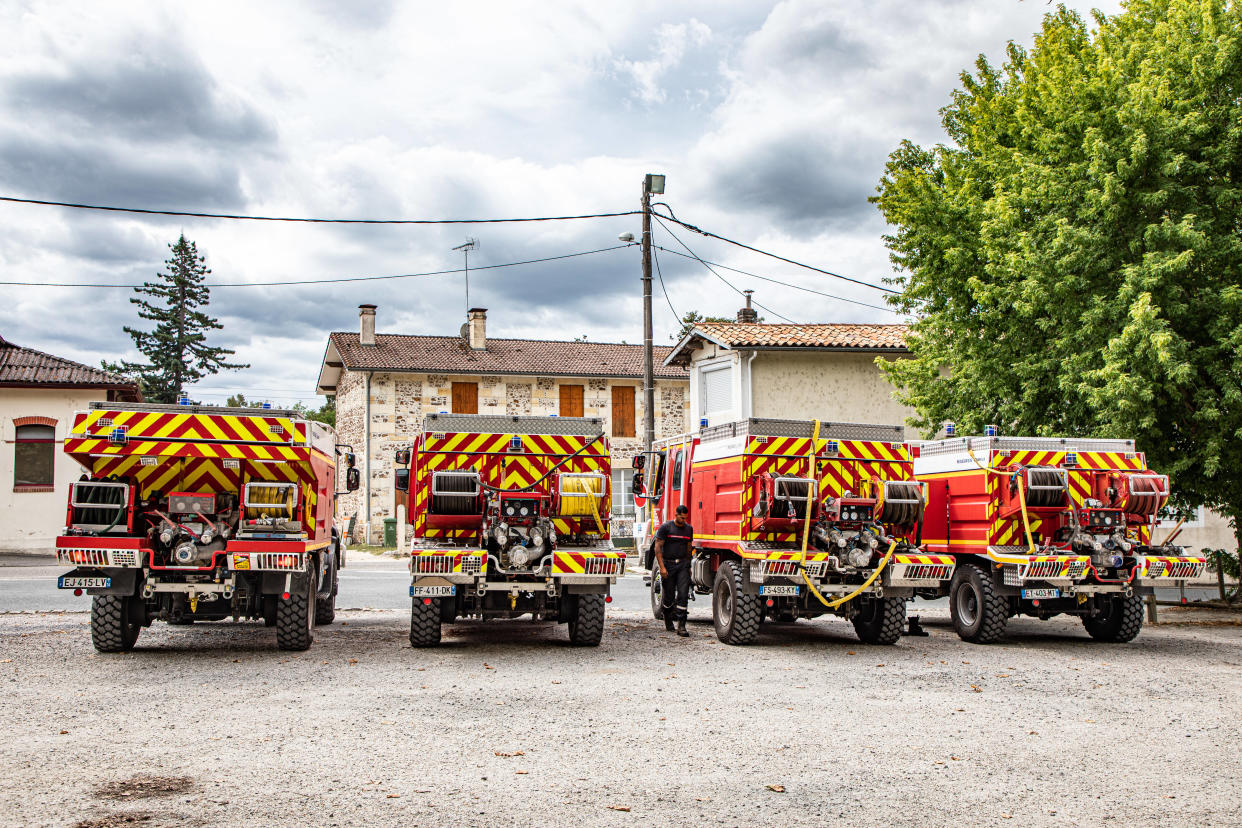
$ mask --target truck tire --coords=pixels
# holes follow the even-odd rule
[[[746,593],[744,589],[741,565],[734,560],[721,563],[716,576],[713,591],[713,621],[718,640],[731,645],[742,645],[751,643],[757,638],[762,616],[762,608],[759,596]]]
[[[97,595],[92,598],[91,623],[92,644],[98,652],[105,653],[128,652],[133,648],[141,630],[141,625],[133,621],[130,616],[130,603],[134,598],[112,595]]]
[[[653,569],[651,574],[650,583],[650,601],[653,617],[657,620],[663,620],[662,593],[662,579],[658,569]]]
[[[412,647],[418,648],[436,646],[441,642],[441,599],[434,598],[429,600],[419,597],[413,597],[412,601],[410,634],[409,639]]]
[[[851,620],[860,640],[866,644],[892,645],[900,639],[906,623],[906,602],[904,598],[886,597],[864,599],[859,613]]]
[[[316,625],[329,625],[333,623],[335,616],[335,607],[339,584],[338,579],[338,570],[335,551],[329,554],[329,571],[327,576],[330,587],[326,597],[316,596],[316,604],[315,621]]]
[[[1132,640],[1140,633],[1144,619],[1144,608],[1142,599],[1138,594],[1128,596],[1111,596],[1102,613],[1095,616],[1083,616],[1082,621],[1086,630],[1094,640],[1113,643],[1124,643]]]
[[[1009,615],[1008,600],[997,593],[989,571],[972,563],[957,567],[950,595],[950,608],[953,625],[960,638],[971,643],[984,644],[995,642],[1003,637]]]
[[[598,646],[602,639],[605,616],[605,595],[601,593],[574,595],[575,603],[568,622],[570,642],[575,646]]]
[[[301,590],[290,593],[289,599],[278,598],[276,609],[276,631],[278,650],[306,651],[313,641],[313,627],[315,626],[316,590],[315,578],[312,570],[306,573],[306,586]]]

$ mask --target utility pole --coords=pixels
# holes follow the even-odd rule
[[[642,206],[642,275],[643,297],[644,351],[644,450],[647,462],[651,462],[654,439],[654,376],[653,353],[651,224],[651,208],[652,180],[655,176],[648,174],[644,179],[641,202]],[[658,176],[661,185],[658,191],[663,192],[663,176]]]

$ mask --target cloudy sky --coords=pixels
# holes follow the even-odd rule
[[[523,217],[624,211],[637,208],[644,172],[667,174],[667,203],[683,221],[781,255],[873,283],[891,275],[878,212],[868,203],[889,152],[905,137],[927,144],[942,140],[937,111],[981,51],[1000,61],[1007,40],[1029,44],[1049,6],[1039,0],[792,0],[788,2],[460,2],[435,4],[391,0],[175,3],[9,2],[0,5],[0,195],[152,209],[317,217],[425,219]],[[329,330],[356,330],[358,303],[377,303],[379,332],[451,334],[464,319],[466,300],[462,274],[302,286],[222,285],[424,273],[462,267],[454,246],[477,237],[471,268],[611,248],[623,232],[640,233],[638,217],[527,224],[380,226],[289,224],[151,217],[0,203],[0,280],[125,285],[143,281],[161,269],[168,245],[183,231],[207,257],[214,289],[210,310],[225,326],[214,337],[253,367],[205,380],[193,396],[215,403],[234,390],[280,403],[315,402],[315,379]],[[553,262],[472,272],[469,303],[489,308],[489,335],[640,342],[640,254],[631,247]],[[14,342],[86,362],[137,356],[121,326],[138,322],[125,288],[0,286],[0,335]],[[744,271],[865,304],[854,304],[725,270],[718,272],[738,290],[753,288],[766,321],[897,321],[877,291],[781,263],[672,226],[678,240],[656,225],[655,244]],[[678,313],[733,314],[739,294],[696,261],[665,252],[658,254],[669,301],[655,285],[656,342],[668,343]],[[1085,14],[1093,6],[1115,14],[1119,2],[1068,3]]]

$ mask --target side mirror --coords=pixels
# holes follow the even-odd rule
[[[633,456],[632,461],[632,469],[639,470],[645,469],[646,455],[641,453]]]
[[[354,469],[356,464],[356,458],[353,452],[347,452],[344,456],[346,465],[348,469]]]
[[[635,495],[641,495],[644,490],[643,474],[640,470],[633,475],[631,486],[632,493]]]
[[[408,491],[409,485],[409,477],[410,473],[408,468],[397,468],[394,473],[394,485],[397,491]]]
[[[346,477],[346,490],[352,492],[358,490],[360,486],[360,470],[352,466],[347,470]],[[352,459],[352,454],[348,456]]]
[[[397,466],[408,466],[411,459],[411,451],[407,449],[395,451],[394,460]]]

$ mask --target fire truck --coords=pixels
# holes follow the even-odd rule
[[[1207,561],[1171,544],[1176,530],[1158,541],[1158,515],[1169,499],[1169,477],[1151,471],[1131,440],[1085,439],[998,436],[992,426],[985,437],[958,437],[919,444],[914,465],[916,478],[927,486],[928,505],[923,538],[928,550],[953,557],[958,564],[953,580],[936,590],[919,590],[920,597],[949,597],[953,624],[961,639],[985,644],[1002,638],[1008,618],[1019,614],[1045,619],[1064,613],[1078,615],[1091,638],[1109,642],[1128,642],[1139,634],[1143,621],[1142,597],[1158,586],[1175,586],[1203,573]]]
[[[472,415],[429,414],[411,449],[397,451],[396,488],[406,492],[411,533],[411,644],[416,648],[439,644],[442,625],[460,619],[531,618],[567,623],[572,645],[597,646],[601,640],[610,588],[624,572],[625,552],[614,549],[610,538],[611,468],[608,442],[599,418]]]
[[[639,534],[643,565],[650,571],[650,606],[657,619],[662,616],[660,578],[654,557],[653,529],[672,518],[677,505],[687,505],[695,539],[691,570],[693,593],[712,596],[713,622],[718,639],[731,645],[754,642],[764,621],[785,622],[831,614],[851,620],[859,638],[867,643],[892,644],[902,635],[906,622],[905,604],[916,588],[937,589],[954,575],[951,556],[923,554],[916,538],[925,510],[922,489],[915,481],[902,427],[755,418],[701,429],[698,433],[660,441],[650,461],[644,456],[636,457],[635,493],[651,510],[651,519]]]
[[[284,650],[305,650],[312,644],[314,626],[333,622],[339,570],[345,563],[345,548],[334,525],[337,444],[332,429],[287,410],[106,402],[77,413],[63,449],[85,469],[80,479],[70,485],[65,530],[55,541],[57,561],[75,567],[59,578],[57,587],[92,596],[91,641],[100,653],[132,650],[141,630],[157,619],[174,625],[206,620],[259,619],[276,628],[277,646]],[[344,455],[348,489],[357,489],[359,474],[350,451]]]

